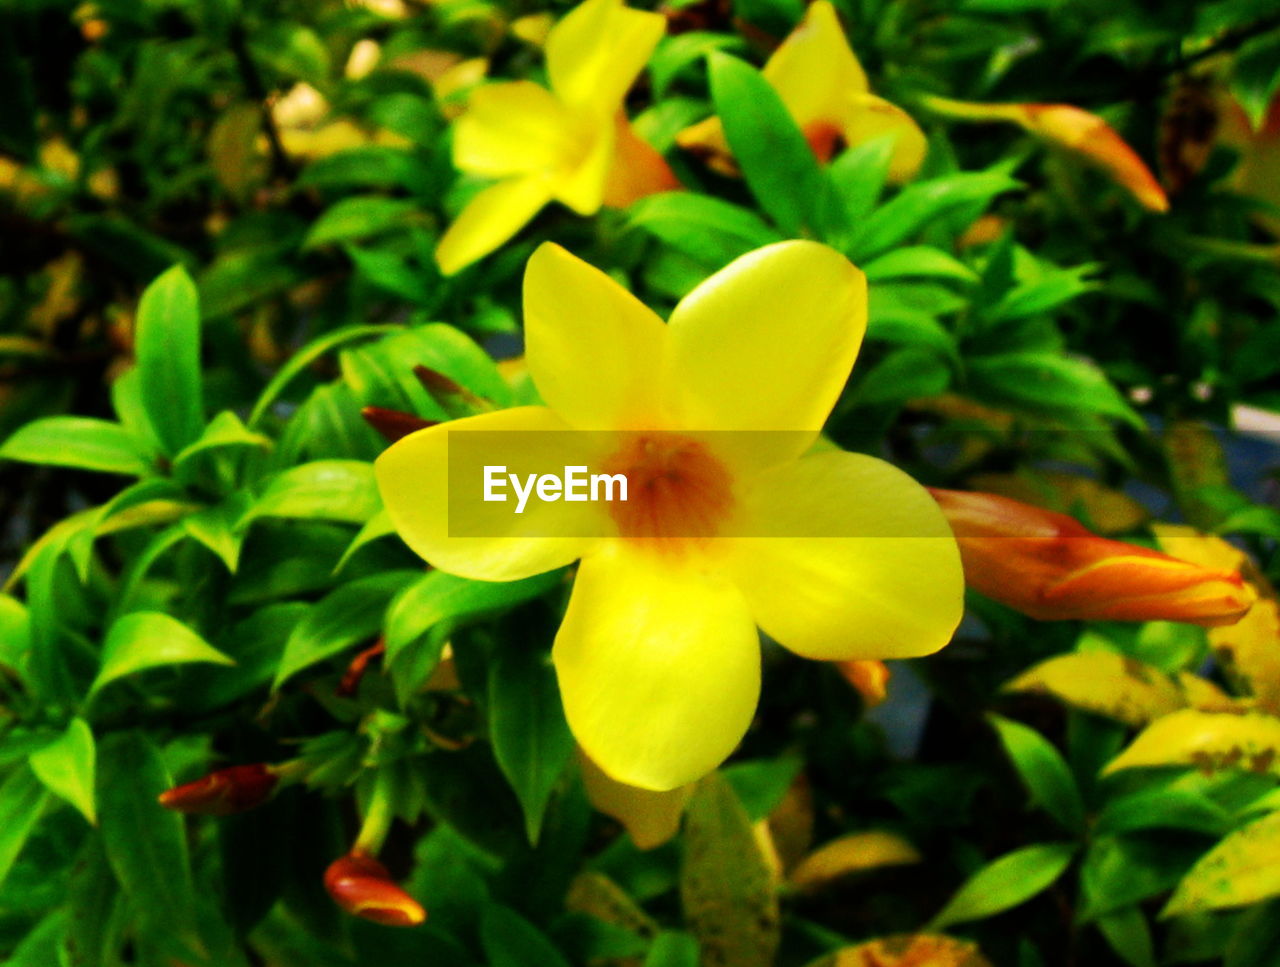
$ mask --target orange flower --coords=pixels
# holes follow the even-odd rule
[[[1246,614],[1257,596],[1238,573],[1202,567],[1152,550],[1096,536],[1071,517],[991,494],[931,489],[958,539],[967,584],[974,589],[1025,614],[1041,620],[1089,619],[1104,620],[1174,620],[1212,627],[1233,624]]]
[[[933,96],[921,97],[921,103],[932,111],[959,120],[1012,122],[1041,140],[1070,153],[1099,169],[1114,183],[1129,192],[1143,207],[1156,212],[1166,212],[1169,208],[1168,199],[1156,178],[1142,159],[1104,119],[1093,113],[1068,104],[1017,103],[989,104],[959,101]]]
[[[198,780],[166,790],[159,797],[160,804],[165,808],[188,814],[224,816],[248,810],[266,801],[274,790],[279,778],[271,766],[259,763],[231,767],[213,772]]]
[[[387,926],[412,927],[423,923],[428,915],[422,906],[392,880],[387,870],[379,861],[364,853],[354,851],[332,862],[324,874],[324,884],[328,893],[343,910],[353,915]]]

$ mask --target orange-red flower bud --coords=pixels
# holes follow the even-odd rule
[[[430,421],[405,412],[374,406],[366,406],[360,411],[365,422],[390,442],[395,442],[416,431],[435,425],[435,421]]]
[[[270,796],[278,781],[278,775],[270,766],[259,763],[231,767],[213,772],[198,780],[169,789],[159,795],[159,802],[163,807],[183,813],[222,816],[245,811],[263,803]]]
[[[1237,572],[1202,567],[1149,549],[1100,537],[1070,517],[991,494],[932,489],[932,493],[950,522],[959,545],[968,586],[1031,617],[1043,620],[1085,619],[1104,620],[1173,620],[1213,627],[1235,623],[1248,611],[1257,596]]]
[[[872,708],[882,703],[886,699],[890,671],[883,661],[875,660],[849,660],[835,662],[837,669],[844,678],[861,696],[867,708]]]
[[[422,906],[392,880],[387,870],[377,859],[360,852],[353,852],[333,862],[324,873],[325,888],[337,904],[347,913],[387,926],[412,927],[424,922],[427,915]]]

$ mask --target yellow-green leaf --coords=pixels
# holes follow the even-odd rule
[[[1064,872],[1076,851],[1074,843],[1049,843],[1028,846],[1000,857],[980,869],[969,878],[940,912],[926,926],[926,930],[941,930],[957,923],[983,919],[1019,905],[1046,889]]]
[[[68,802],[80,811],[91,824],[97,823],[94,791],[96,752],[92,730],[83,719],[74,718],[64,733],[48,745],[32,753],[29,758],[29,764],[33,772],[48,789]]]
[[[687,807],[684,859],[679,883],[686,922],[702,949],[702,967],[771,967],[780,939],[780,917],[773,876],[755,838],[749,816],[725,779],[715,773],[700,782]]]
[[[789,878],[796,887],[815,888],[849,874],[885,866],[911,864],[921,861],[921,856],[912,844],[898,835],[886,831],[870,830],[842,836],[824,845],[803,859],[792,871]]]
[[[1160,916],[1165,917],[1242,906],[1280,895],[1280,812],[1270,814],[1231,833],[1197,862],[1178,885]]]
[[[1079,709],[1112,718],[1131,726],[1142,726],[1153,720],[1185,707],[1186,699],[1174,681],[1154,667],[1117,653],[1101,651],[1090,651],[1059,656],[1038,664],[1006,685],[1006,691],[1047,693]]]
[[[107,635],[101,668],[90,690],[91,695],[119,678],[153,667],[198,662],[232,665],[234,660],[211,645],[180,621],[164,613],[139,611],[125,615],[114,622]]]
[[[1280,775],[1280,718],[1258,712],[1238,713],[1217,713],[1186,709],[1159,719],[1143,731],[1103,772],[1109,773],[1128,768],[1160,766],[1193,766],[1206,771],[1228,768]]]

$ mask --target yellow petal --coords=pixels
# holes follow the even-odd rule
[[[529,258],[524,279],[524,317],[527,363],[542,399],[570,425],[590,429],[642,427],[657,409],[657,382],[662,364],[666,328],[656,315],[610,277],[553,243],[545,243]]]
[[[639,136],[622,111],[615,116],[615,145],[605,186],[604,203],[610,207],[625,208],[647,195],[681,189],[681,184],[661,154],[650,143]]]
[[[645,850],[653,849],[673,838],[678,831],[684,809],[693,788],[687,785],[666,791],[657,792],[617,782],[608,776],[579,749],[579,755],[585,790],[593,807],[621,823],[638,849]]]
[[[871,140],[887,136],[894,136],[894,149],[888,173],[889,180],[894,183],[902,183],[914,177],[923,162],[927,149],[927,141],[923,132],[911,116],[895,105],[877,96],[865,92],[847,95],[839,115],[841,134],[847,146],[853,147]]]
[[[656,791],[673,790],[713,770],[732,752],[749,725],[757,703],[760,681],[759,637],[740,593],[726,581],[701,569],[694,558],[674,560],[612,541],[601,544],[582,561],[567,612],[555,642],[553,655],[569,726],[588,755],[614,780]]]
[[[943,515],[925,489],[893,466],[868,456],[825,450],[760,474],[743,497],[742,524],[748,533],[778,536],[749,537],[734,541],[726,565],[747,599],[758,624],[779,643],[806,657],[827,660],[915,657],[935,652],[948,642],[963,612],[963,577],[958,549]]]
[[[588,108],[607,118],[612,117],[664,33],[666,21],[662,15],[627,8],[620,0],[586,0],[567,15],[551,30],[546,43],[546,59],[552,89],[568,104]]]
[[[812,121],[834,117],[845,96],[868,91],[867,76],[849,45],[834,7],[828,0],[816,0],[809,7],[803,20],[778,48],[765,65],[763,75],[777,91],[787,108],[802,128]]]
[[[552,186],[554,197],[580,215],[593,215],[601,207],[610,173],[614,163],[617,132],[612,118],[598,118],[592,115],[577,116],[578,133],[575,150],[567,154],[561,167],[554,172]]]
[[[592,545],[585,535],[599,531],[597,504],[530,500],[523,514],[495,513],[510,504],[481,503],[479,481],[470,500],[461,500],[457,479],[450,488],[450,437],[478,431],[527,434],[529,440],[518,448],[501,447],[502,463],[523,462],[539,468],[587,463],[590,459],[569,449],[583,435],[561,432],[569,428],[547,408],[531,406],[502,410],[434,426],[414,433],[393,444],[374,463],[382,499],[398,533],[413,550],[438,569],[475,580],[516,580],[566,565],[579,557]],[[500,536],[450,536],[450,532],[470,534],[493,533]],[[499,532],[500,523],[509,529]]]
[[[453,137],[453,159],[457,169],[484,177],[495,178],[555,169],[575,150],[573,120],[566,108],[546,89],[532,82],[521,81],[486,85],[475,90],[469,98],[467,111],[455,122]]]
[[[550,191],[544,179],[535,175],[502,181],[482,191],[472,198],[438,243],[435,254],[440,270],[447,275],[454,274],[473,262],[489,254],[511,239],[550,199]]]
[[[867,313],[865,276],[843,256],[829,247],[811,241],[788,241],[770,245],[744,255],[697,287],[678,304],[670,319],[670,364],[668,399],[687,428],[705,430],[793,431],[785,442],[790,457],[803,452],[821,428],[846,381],[865,332]]]

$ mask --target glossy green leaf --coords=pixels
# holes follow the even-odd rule
[[[382,507],[371,463],[352,460],[319,460],[293,467],[274,477],[247,513],[243,522],[262,517],[327,520],[363,524],[375,515]]]
[[[96,824],[95,783],[96,749],[92,730],[83,719],[74,718],[64,733],[52,743],[30,755],[29,764],[33,772],[48,789],[77,808],[91,824]]]
[[[0,458],[30,463],[66,467],[135,476],[146,475],[153,467],[143,447],[135,437],[118,424],[94,418],[67,416],[58,416],[41,419],[25,424],[0,445]]]
[[[407,224],[407,218],[419,207],[415,201],[378,196],[352,196],[336,202],[317,219],[303,242],[303,249],[313,248],[326,244],[361,239]]]
[[[1082,831],[1085,820],[1084,807],[1079,790],[1069,767],[1057,749],[1038,732],[1020,723],[995,715],[988,715],[988,720],[996,730],[1002,745],[1031,796],[1032,803],[1041,807],[1069,830]]]
[[[169,665],[201,662],[226,665],[234,664],[233,659],[213,647],[181,621],[161,612],[138,611],[122,616],[113,623],[106,636],[100,670],[90,689],[91,695],[117,679],[145,670]]]
[[[141,403],[166,452],[173,456],[198,438],[204,428],[200,349],[200,321],[197,289],[186,269],[178,264],[158,277],[145,291],[139,305],[135,334],[135,346]]]
[[[573,754],[574,740],[566,723],[555,673],[548,655],[524,642],[499,643],[490,660],[488,687],[490,736],[498,764],[511,783],[524,811],[527,837],[532,844],[537,844],[545,812],[553,789]]]
[[[204,429],[196,440],[176,455],[174,465],[179,468],[188,463],[197,455],[215,450],[239,447],[268,448],[272,445],[270,439],[258,433],[248,430],[236,414],[230,411],[225,411],[216,415]]]
[[[40,818],[49,795],[44,786],[29,768],[24,764],[10,772],[0,785],[0,883],[4,882]]]
[[[1016,850],[992,861],[971,876],[944,907],[925,927],[925,931],[940,931],[955,924],[983,919],[1022,904],[1049,887],[1060,877],[1072,860],[1077,847],[1069,842],[1032,845]]]
[[[633,204],[627,213],[629,224],[650,233],[672,248],[702,262],[714,270],[751,250],[781,240],[781,236],[752,211],[714,197],[683,192],[669,192],[649,196]]]
[[[1084,360],[1050,352],[1016,352],[968,359],[967,366],[971,391],[977,396],[998,404],[1017,405],[1033,411],[1050,412],[1056,411],[1089,412],[1117,418],[1134,426],[1143,426],[1142,421],[1115,387],[1095,365]]]

